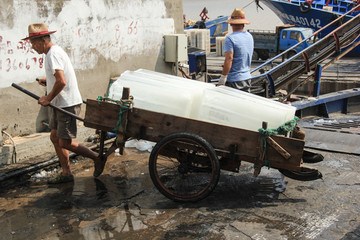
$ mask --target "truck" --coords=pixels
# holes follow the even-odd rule
[[[293,27],[293,25],[283,25],[281,26],[277,26],[275,31],[269,30],[248,30],[252,35],[254,39],[254,50],[252,60],[259,60],[257,59],[265,60],[269,58],[277,55],[298,43],[303,40],[308,38],[310,39],[301,44],[287,53],[285,57],[289,58],[311,45],[312,38],[309,38],[313,35],[313,31],[311,28],[297,27]]]

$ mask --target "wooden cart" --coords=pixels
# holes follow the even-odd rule
[[[275,168],[287,176],[299,180],[313,180],[321,178],[321,173],[315,169],[302,166],[302,159],[305,141],[298,139],[275,135],[265,138],[258,132],[220,125],[141,109],[133,108],[129,111],[120,104],[109,102],[89,99],[87,102],[84,123],[86,127],[94,128],[102,131],[102,144],[107,131],[113,132],[116,125],[117,138],[106,154],[109,155],[117,148],[123,149],[125,141],[130,138],[142,139],[157,142],[150,155],[149,162],[149,172],[152,180],[157,189],[167,197],[175,201],[190,202],[201,200],[210,194],[217,185],[220,174],[220,169],[238,172],[242,160],[254,164],[254,176],[258,175],[262,166]],[[128,96],[124,91],[123,96]],[[101,146],[100,152],[104,151]]]
[[[100,154],[107,157],[119,147],[122,154],[125,141],[130,138],[142,139],[157,142],[150,155],[149,162],[149,172],[152,180],[157,189],[168,198],[176,201],[191,202],[200,200],[208,196],[214,189],[219,181],[220,169],[238,172],[242,160],[254,164],[254,175],[257,176],[263,166],[275,168],[288,177],[299,180],[314,180],[322,177],[320,172],[315,169],[302,165],[305,141],[298,139],[284,136],[274,135],[266,138],[258,132],[242,129],[206,122],[135,108],[130,109],[122,104],[98,100],[88,100],[86,102],[85,120],[51,104],[49,106],[83,121],[86,127],[94,128],[101,131]],[[104,143],[107,132],[117,132],[117,137],[108,151],[104,155]],[[36,99],[40,97],[13,83],[12,86]],[[129,89],[124,88],[122,103],[130,102]]]

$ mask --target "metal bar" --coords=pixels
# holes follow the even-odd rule
[[[336,50],[337,52],[340,51],[340,47],[339,38],[336,32],[335,33],[334,31],[333,36],[335,40],[336,46]]]
[[[322,66],[319,64],[317,64],[316,67],[314,80],[314,84],[313,97],[318,97],[320,94],[320,83],[322,71]]]
[[[328,67],[341,58],[356,47],[357,46],[360,44],[360,41],[357,41],[354,45],[343,52],[338,56],[332,60],[324,66],[323,65],[323,70],[327,69]]]
[[[84,119],[74,114],[56,106],[50,103],[48,106],[49,106],[56,110],[68,115],[77,119],[84,122]],[[17,89],[32,97],[37,100],[39,100],[40,97],[29,91],[25,89],[14,83],[12,83],[12,86]]]
[[[356,16],[352,18],[348,21],[345,23],[341,25],[326,36],[324,37],[326,38],[332,35],[332,33],[336,32],[343,28],[350,23],[354,21],[355,21],[355,19],[359,18],[359,15],[356,15]],[[336,21],[335,19],[332,23],[336,22]],[[346,12],[343,16],[346,14],[347,14]],[[355,9],[354,7],[353,9]]]
[[[347,15],[354,11],[359,7],[357,6],[355,7],[342,15],[340,17],[329,23],[314,33],[314,35],[316,35],[321,32],[321,31],[325,29],[333,24],[334,24],[339,21],[346,17]]]
[[[270,74],[267,74],[266,76],[269,83],[271,95],[273,96],[275,95],[275,91],[274,82]]]
[[[304,52],[302,53],[305,63],[307,73],[308,72],[310,72],[310,69],[309,58],[306,52]]]
[[[104,149],[104,145],[106,144],[104,144],[107,134],[107,132],[106,131],[102,131],[101,129],[100,138],[100,144],[99,155],[102,156],[103,156]]]

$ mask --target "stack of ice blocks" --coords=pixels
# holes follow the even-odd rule
[[[147,70],[143,69],[133,71],[126,71],[110,86],[109,97],[117,100],[121,99],[122,91],[123,87],[130,87],[130,93],[134,98],[134,106],[137,108],[183,117],[239,128],[256,131],[262,127],[262,121],[268,122],[268,128],[277,128],[282,124],[293,119],[295,115],[295,107],[268,99],[252,94],[223,86],[217,87],[211,84]]]

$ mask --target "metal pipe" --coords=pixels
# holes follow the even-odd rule
[[[84,122],[84,119],[72,113],[65,110],[54,105],[50,103],[51,104],[47,105],[63,113],[71,116],[79,120]],[[37,100],[39,100],[40,97],[25,89],[14,83],[12,83],[12,86],[21,91]]]

